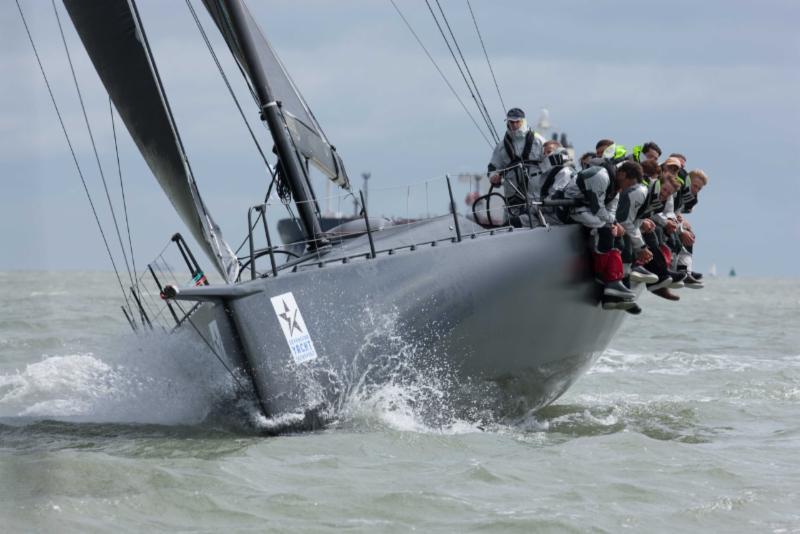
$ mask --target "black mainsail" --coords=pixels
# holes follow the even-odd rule
[[[307,162],[312,163],[330,179],[343,188],[349,189],[349,181],[342,161],[335,149],[329,142],[316,119],[276,53],[265,37],[242,0],[202,0],[227,43],[230,50],[244,72],[257,100],[258,105],[275,141],[281,168],[286,174],[295,199],[307,239],[316,241],[321,233],[318,220],[319,214],[308,177]]]
[[[94,66],[125,125],[151,170],[183,221],[227,282],[233,282],[238,274],[239,266],[237,258],[223,238],[220,228],[213,220],[201,198],[145,36],[135,5],[130,0],[104,0],[100,2],[81,0],[63,0],[66,8]]]

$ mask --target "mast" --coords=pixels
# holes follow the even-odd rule
[[[304,235],[311,249],[315,250],[329,243],[323,236],[315,198],[312,193],[306,169],[301,162],[300,155],[293,145],[293,141],[288,131],[288,127],[280,109],[281,103],[275,100],[269,83],[263,71],[258,68],[252,68],[248,70],[254,79],[253,87],[256,92],[259,102],[263,103],[261,107],[261,118],[266,123],[275,142],[275,147],[280,164],[280,169],[287,181],[298,210]],[[238,1],[226,2],[232,28],[237,37],[245,63],[249,65],[258,65],[259,61],[256,44],[251,32],[247,30],[247,20],[242,4]]]

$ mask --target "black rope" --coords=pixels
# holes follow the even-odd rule
[[[133,274],[137,290],[138,292],[139,282],[135,260],[135,256],[133,248],[128,213],[126,197],[121,168],[115,124],[112,100],[109,95],[109,106],[111,121],[113,138],[115,147],[115,152],[121,192],[127,235],[133,270]]]
[[[135,285],[131,273],[131,268],[123,242],[116,215],[111,198],[104,172],[102,167],[83,99],[69,51],[65,36],[58,11],[56,7],[55,0],[50,0],[55,14],[70,69],[91,143],[110,211],[129,278],[132,286]]]
[[[423,43],[418,35],[397,5],[394,0],[389,0],[405,24],[416,40],[438,72],[447,86],[450,90],[489,146],[494,148],[494,144],[489,139],[463,101]]]
[[[42,63],[20,4],[19,0],[15,0],[24,26],[35,55],[36,59],[46,85],[50,97],[66,140],[93,214],[112,265],[126,304],[131,314],[133,315],[133,309],[130,303],[120,276],[105,234],[86,182],[78,161],[64,122]]]
[[[493,79],[496,90],[502,107],[503,113],[507,111],[500,89],[487,52],[484,43],[478,24],[469,0],[465,0],[469,9],[483,52]]]
[[[469,78],[469,83],[465,78],[465,82],[470,88],[470,82],[475,91],[474,99],[488,126],[496,141],[499,142],[500,139],[491,118],[479,89],[466,60],[461,50],[448,19],[443,9],[439,0],[435,0],[440,13],[449,33],[453,43],[455,46],[459,56]]]

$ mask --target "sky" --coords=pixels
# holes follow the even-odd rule
[[[703,272],[714,263],[722,274],[733,266],[741,276],[800,276],[800,219],[796,215],[800,186],[794,161],[800,150],[800,34],[796,30],[800,3],[791,0],[735,1],[606,2],[583,0],[556,2],[471,0],[505,104],[525,109],[532,123],[546,107],[555,127],[567,133],[579,154],[593,148],[597,139],[609,137],[629,147],[653,139],[666,151],[686,153],[689,168],[703,168],[711,179],[690,219],[696,231],[695,266]],[[249,2],[252,11],[342,157],[356,187],[362,172],[370,172],[370,214],[403,216],[442,211],[446,205],[441,176],[484,171],[492,150],[462,109],[387,0],[274,0]],[[109,270],[110,264],[14,2],[0,4],[0,270]],[[138,0],[139,7],[202,197],[234,247],[245,236],[247,208],[262,201],[269,178],[185,5],[179,1]],[[51,4],[42,0],[20,0],[113,250],[119,248]],[[175,231],[186,231],[117,118],[119,149],[135,255],[140,266],[154,258]],[[57,3],[117,216],[122,216],[118,174],[107,96],[65,12]],[[464,0],[441,1],[497,128],[503,128],[503,111]],[[474,116],[475,107],[422,0],[396,0]],[[263,147],[272,145],[238,71],[199,1],[195,5]],[[350,213],[352,201],[338,196],[329,206]],[[457,196],[462,197],[469,185],[457,182]],[[274,221],[281,215],[279,206],[272,211]],[[321,180],[316,193],[326,196]]]

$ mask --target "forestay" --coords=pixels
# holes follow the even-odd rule
[[[349,189],[349,181],[341,159],[324,134],[319,124],[272,47],[265,37],[244,3],[239,0],[202,0],[225,39],[231,52],[246,74],[251,84],[257,84],[259,79],[268,85],[267,91],[256,90],[256,95],[269,94],[281,104],[281,110],[293,142],[299,154],[311,162],[333,181],[343,187]],[[231,22],[230,11],[232,4],[244,14],[244,31],[255,46],[256,64],[251,64],[247,61],[241,44]],[[262,101],[258,103],[262,108],[271,103]],[[264,76],[254,75],[257,68]]]
[[[129,0],[105,0],[98,2],[83,0],[63,0],[66,8],[96,70],[133,139],[153,173],[183,221],[226,280],[231,283],[237,278],[239,266],[237,258],[223,238],[221,231],[211,217],[201,198],[193,176],[135,7]]]

